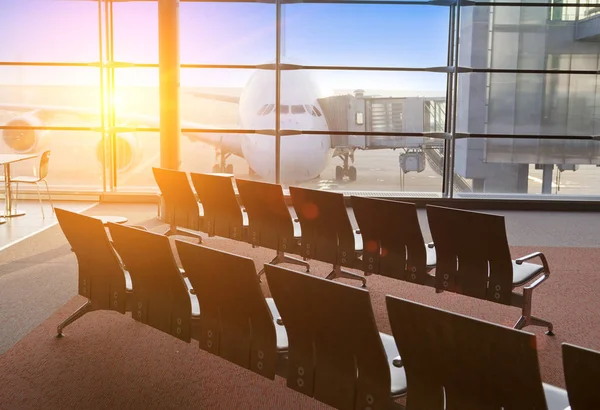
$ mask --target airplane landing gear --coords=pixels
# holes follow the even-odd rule
[[[231,154],[226,152],[223,152],[217,149],[216,154],[217,158],[219,161],[219,163],[213,165],[212,170],[213,173],[224,173],[233,174],[233,165],[225,163]]]
[[[357,169],[353,166],[349,166],[349,160],[354,161],[354,153],[355,149],[346,147],[336,147],[333,156],[337,156],[343,160],[343,166],[336,166],[335,177],[336,181],[342,181],[344,177],[348,177],[349,181],[356,181],[357,177]]]

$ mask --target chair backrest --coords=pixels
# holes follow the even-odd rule
[[[407,409],[512,409],[547,409],[539,367],[535,335],[521,331],[427,306],[387,295],[386,302],[392,332],[406,372],[407,382]]]
[[[133,302],[132,315],[134,319],[167,333],[189,343],[191,335],[191,317],[192,313],[191,302],[187,287],[173,255],[168,237],[155,233],[130,226],[108,223],[109,228],[114,245],[131,277],[134,291],[132,295]]]
[[[289,188],[294,208],[299,219],[302,231],[301,244],[301,256],[343,266],[354,267],[355,259],[355,241],[352,226],[344,202],[343,194],[290,186]]]
[[[201,207],[193,191],[186,173],[182,171],[153,167],[152,171],[165,203],[165,222],[179,227],[196,230],[202,230]]]
[[[277,362],[276,333],[274,321],[260,286],[254,263],[252,259],[177,240],[176,244],[182,265],[196,293],[201,309],[199,321],[199,348],[274,380]]]
[[[93,310],[114,310],[124,314],[126,309],[126,281],[124,269],[117,255],[110,242],[105,229],[101,220],[59,208],[55,208],[56,216],[62,230],[77,258],[78,264],[78,293],[82,296],[87,297],[91,302]]]
[[[512,297],[512,279],[513,275],[510,251],[506,235],[504,217],[502,216],[435,206],[427,205],[427,216],[437,256],[435,275],[436,275],[436,289],[443,291],[450,291],[503,304],[510,304]]]
[[[243,204],[247,212],[249,221],[249,229],[248,240],[253,245],[286,252],[294,252],[294,228],[291,215],[285,201],[282,187],[278,184],[237,179],[236,184]]]
[[[235,193],[233,176],[229,175],[222,175],[195,173],[190,173],[191,180],[198,196],[203,205],[204,215],[204,231],[210,236],[219,236],[238,240],[242,240],[243,230],[243,222],[242,209],[237,200]]]
[[[51,150],[47,150],[42,153],[42,154],[40,158],[39,175],[39,180],[45,179],[48,174],[49,165],[49,161],[51,153]]]
[[[363,270],[367,273],[372,273],[425,285],[429,278],[426,267],[427,262],[425,245],[418,218],[416,205],[412,203],[351,196],[352,207],[363,239]]]
[[[337,408],[388,408],[391,398],[391,377],[386,355],[375,321],[368,291],[266,263],[265,268],[268,284],[286,329],[289,342],[287,386],[293,389]]]
[[[573,410],[580,410],[596,408],[600,405],[600,352],[566,343],[562,343],[562,347],[564,374],[570,407]]]

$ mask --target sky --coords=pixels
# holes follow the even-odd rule
[[[308,4],[284,5],[283,44],[283,60],[311,65],[393,66],[414,67],[446,66],[449,8],[439,6]],[[99,60],[98,3],[54,0],[0,0],[0,34],[3,40],[0,49],[0,61],[47,61],[90,62]],[[180,3],[181,63],[236,64],[258,64],[275,61],[275,5],[255,3]],[[115,60],[142,63],[158,63],[157,2],[114,3]],[[315,72],[315,76],[327,89],[357,89],[439,90],[442,96],[445,92],[446,75],[427,73],[339,72]],[[53,84],[98,85],[99,71],[94,68],[32,68],[0,67],[0,84]],[[252,72],[244,70],[182,70],[181,86],[207,86],[242,87]],[[117,85],[158,85],[158,70],[150,68],[125,68],[117,70]]]

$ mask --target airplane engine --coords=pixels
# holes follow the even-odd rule
[[[49,139],[49,132],[44,130],[18,129],[4,129],[2,133],[2,138],[6,145],[15,153],[23,154],[28,153],[33,153],[41,151],[47,144]],[[44,126],[43,121],[34,115],[29,114],[20,117],[14,118],[5,124],[7,126],[14,126],[37,127]]]
[[[133,168],[139,163],[142,157],[143,149],[141,139],[134,133],[120,133],[116,135],[116,168],[119,173],[130,171]],[[97,160],[102,166],[104,157],[103,154],[103,140],[99,140],[96,147],[96,152]]]

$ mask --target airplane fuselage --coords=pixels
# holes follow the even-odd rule
[[[317,85],[305,70],[281,71],[280,130],[309,130],[328,131],[327,122],[317,99],[321,96]],[[282,136],[280,146],[280,182],[285,184],[309,180],[318,176],[327,165],[331,147],[330,135],[291,134]],[[276,94],[275,72],[268,70],[259,70],[249,80],[240,97],[239,108],[240,127],[244,129],[274,130],[276,125],[276,112],[275,108]],[[239,139],[241,153],[253,171],[266,180],[274,182],[276,173],[276,138],[270,134],[245,134]]]

